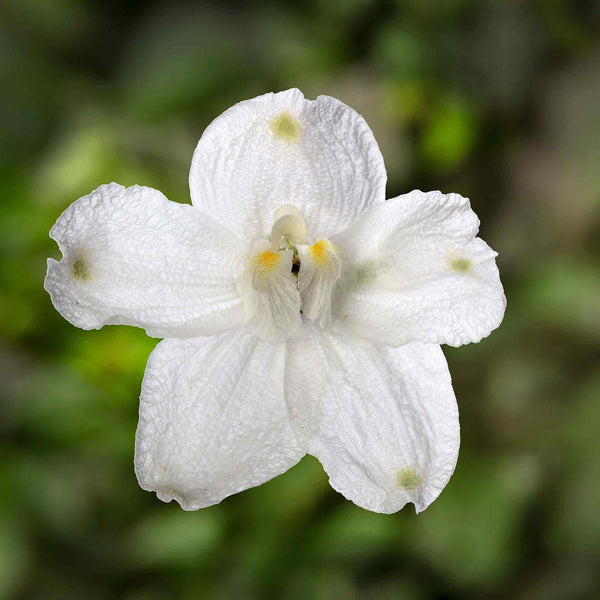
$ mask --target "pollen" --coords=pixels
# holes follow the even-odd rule
[[[256,272],[264,274],[268,274],[272,273],[279,263],[281,257],[279,253],[275,253],[267,250],[255,256],[253,260],[255,267]]]
[[[273,119],[272,120],[270,125],[271,129],[276,136],[289,142],[297,140],[300,137],[301,129],[299,122],[288,110]]]
[[[313,244],[310,248],[310,252],[315,262],[320,265],[325,266],[329,264],[329,260],[328,252],[331,248],[331,244],[326,240],[321,240]]]
[[[414,470],[410,469],[403,469],[398,472],[397,479],[398,485],[408,491],[413,491],[420,487],[422,483],[422,479]]]
[[[449,265],[451,268],[453,270],[460,273],[465,273],[469,271],[471,267],[471,261],[467,259],[463,258],[456,258],[449,261]]]
[[[89,279],[89,269],[88,265],[83,258],[77,257],[73,263],[71,267],[71,274],[74,278],[78,279],[85,280]]]

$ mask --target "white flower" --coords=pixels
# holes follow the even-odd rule
[[[173,204],[155,189],[106,184],[69,206],[50,231],[64,255],[60,262],[50,259],[45,285],[58,312],[79,328],[96,329],[110,323],[143,327],[150,336],[165,337],[151,354],[142,386],[135,464],[139,484],[165,501],[176,499],[186,511],[209,506],[234,493],[262,483],[292,467],[307,452],[319,458],[333,487],[359,506],[378,512],[393,513],[412,501],[421,512],[437,497],[454,471],[459,445],[458,411],[446,362],[438,344],[458,345],[479,340],[500,324],[506,303],[492,251],[477,235],[478,221],[467,200],[455,194],[413,192],[384,202],[386,177],[383,160],[369,127],[355,111],[329,96],[308,102],[297,89],[238,103],[209,125],[194,153],[190,175],[192,205]]]

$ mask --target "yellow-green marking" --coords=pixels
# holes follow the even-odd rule
[[[278,138],[283,139],[289,142],[296,141],[299,137],[301,132],[301,128],[298,120],[288,111],[287,111],[272,119],[270,127],[273,132]]]

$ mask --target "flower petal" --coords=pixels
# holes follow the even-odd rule
[[[285,348],[283,344],[275,345],[262,342],[252,335],[241,330],[212,337],[183,340],[168,339],[160,342],[149,359],[140,397],[140,419],[136,437],[135,469],[141,488],[154,492],[165,502],[175,499],[188,511],[216,504],[229,495],[265,482],[293,466],[304,454],[298,447],[288,421],[283,392]]]
[[[170,202],[159,192],[150,188],[135,186],[126,188],[113,183],[103,186],[72,204],[61,216],[50,232],[50,236],[57,241],[64,256],[60,262],[49,259],[45,287],[50,294],[55,307],[68,321],[84,329],[97,329],[107,324],[127,324],[145,328],[149,335],[157,337],[187,337],[217,333],[240,325],[243,320],[243,307],[235,286],[235,279],[248,250],[224,228],[192,206]]]
[[[382,157],[372,133],[365,121],[358,113],[334,98],[319,96],[316,101],[306,100],[298,89],[291,89],[284,92],[268,94],[239,103],[214,120],[204,133],[195,151],[190,172],[190,184],[192,203],[243,238],[251,240],[270,235],[274,211],[283,204],[290,204],[300,209],[307,223],[310,235],[317,239],[345,229],[371,204],[385,199],[386,175]]]
[[[329,476],[331,486],[359,506],[376,512],[389,513],[398,511],[408,502],[414,502],[417,512],[422,511],[437,497],[448,481],[455,467],[459,445],[458,411],[445,358],[439,346],[415,343],[393,349],[363,341],[309,329],[306,336],[289,342],[286,364],[286,398],[292,426],[301,446],[320,460]]]
[[[261,339],[274,343],[282,342],[299,330],[302,324],[300,313],[301,299],[292,272],[293,251],[271,251],[271,243],[265,240],[258,240],[254,245],[252,255],[236,282],[238,291],[244,303],[245,317],[245,326]]]
[[[298,275],[298,287],[302,302],[302,310],[305,318],[318,323],[321,328],[327,328],[331,325],[332,299],[334,289],[340,279],[342,271],[342,261],[334,245],[326,239],[322,239],[311,246],[299,245],[298,249],[300,261],[300,267]]]
[[[338,326],[362,337],[394,346],[416,341],[448,344],[454,346],[479,341],[499,325],[503,318],[506,302],[495,259],[496,253],[477,237],[479,222],[467,199],[455,194],[413,192],[373,207],[351,228],[335,238],[335,242],[350,256],[356,267],[357,283],[353,292],[343,297],[336,307]]]

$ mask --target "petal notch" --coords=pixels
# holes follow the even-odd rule
[[[68,207],[51,230],[50,236],[57,241],[63,254],[61,262],[49,258],[45,286],[57,310],[71,323],[84,329],[97,329],[108,324],[127,324],[144,328],[149,335],[157,337],[187,337],[217,333],[240,325],[243,321],[243,307],[235,286],[235,279],[241,267],[246,248],[226,230],[191,206],[169,202],[159,191],[139,186],[125,188],[115,183],[101,186],[89,195],[81,198]]]
[[[336,237],[336,241],[352,259],[357,273],[357,286],[336,307],[339,327],[361,337],[394,346],[419,341],[458,346],[466,343],[479,341],[499,325],[503,318],[506,301],[495,260],[496,254],[482,239],[475,237],[480,224],[467,199],[456,194],[426,193],[415,191],[370,208],[352,228]]]
[[[309,327],[304,337],[289,341],[286,364],[286,398],[291,423],[300,445],[309,453],[317,457],[329,475],[331,486],[359,506],[376,512],[389,513],[398,511],[408,502],[414,502],[417,512],[422,511],[437,497],[452,475],[458,455],[459,441],[458,411],[445,358],[439,346],[415,343],[392,349],[360,340],[334,335]]]

